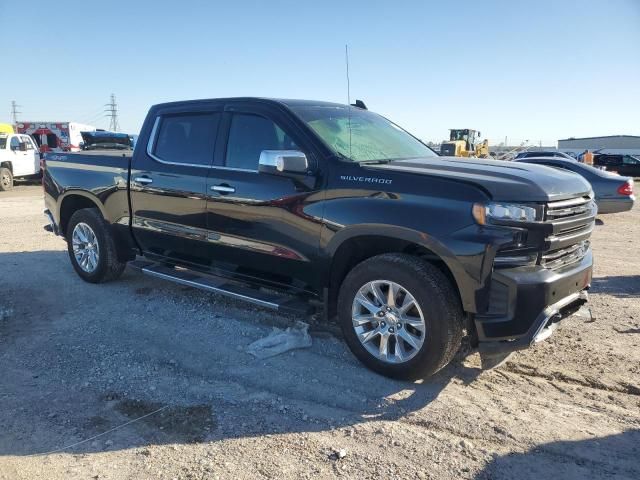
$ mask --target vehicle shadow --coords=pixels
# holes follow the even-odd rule
[[[640,430],[629,430],[620,434],[580,441],[561,441],[540,445],[524,453],[512,453],[496,458],[474,478],[478,480],[498,480],[502,479],[537,480],[543,478],[584,480],[589,479],[614,478],[635,479],[640,478],[640,462],[638,458],[640,439]]]
[[[628,275],[626,276],[611,276],[595,278],[592,279],[592,293],[605,293],[620,298],[633,298],[640,297],[640,275]]]
[[[207,442],[228,438],[257,437],[276,433],[321,431],[354,427],[372,420],[398,420],[430,405],[453,380],[470,385],[481,371],[466,367],[458,360],[427,381],[410,382],[394,381],[372,373],[355,360],[342,341],[326,334],[315,336],[312,348],[290,352],[261,361],[246,353],[246,345],[268,334],[273,326],[291,325],[295,320],[221,297],[165,282],[128,270],[119,281],[99,285],[84,283],[74,272],[64,251],[39,251],[0,254],[0,264],[4,265],[0,285],[0,335],[0,357],[3,371],[0,377],[1,424],[0,455],[31,455],[60,450],[70,453],[82,453],[165,444]]]

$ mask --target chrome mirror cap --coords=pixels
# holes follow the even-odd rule
[[[296,150],[263,150],[260,155],[259,160],[259,166],[277,170],[279,172],[306,173],[309,167],[307,156],[303,152]]]

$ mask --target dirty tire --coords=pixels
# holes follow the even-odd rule
[[[357,358],[369,368],[383,375],[394,378],[409,380],[428,377],[443,368],[453,359],[461,343],[464,316],[457,292],[447,277],[434,265],[418,257],[405,254],[382,254],[363,261],[351,270],[342,283],[338,298],[338,319],[348,346]],[[389,363],[375,357],[362,345],[355,332],[352,321],[352,304],[355,296],[363,285],[376,280],[385,280],[398,283],[411,292],[421,309],[425,320],[425,333],[424,342],[416,355],[404,363]]]
[[[0,170],[0,191],[7,191],[13,189],[13,176],[11,170],[7,168],[3,167]]]
[[[102,216],[99,210],[95,208],[89,208],[76,211],[72,216],[66,228],[66,233],[68,249],[68,253],[72,264],[77,274],[84,280],[91,283],[102,283],[117,279],[123,272],[126,266],[126,262],[122,262],[118,260],[116,246],[109,226]],[[99,248],[99,255],[97,267],[91,272],[87,272],[82,269],[78,263],[73,252],[72,237],[73,232],[76,225],[81,222],[86,224],[92,229],[95,234]]]

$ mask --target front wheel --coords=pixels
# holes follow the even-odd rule
[[[91,283],[101,283],[116,279],[120,276],[126,267],[126,263],[118,260],[116,246],[108,224],[97,209],[93,208],[77,210],[72,216],[67,227],[67,235],[68,253],[72,264],[78,275],[84,280]]]
[[[436,267],[418,257],[402,254],[383,254],[366,260],[355,267],[346,277],[341,287],[338,300],[338,315],[342,330],[348,345],[357,358],[374,371],[393,378],[414,379],[432,375],[449,363],[459,348],[462,336],[463,314],[457,293],[446,276]]]
[[[13,180],[13,176],[11,170],[7,168],[3,167],[0,170],[0,191],[7,191],[12,189],[14,184]]]

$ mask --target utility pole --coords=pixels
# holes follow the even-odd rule
[[[18,115],[22,113],[17,109],[22,106],[17,104],[15,100],[11,100],[11,120],[14,126],[17,124],[18,120]]]
[[[106,116],[110,117],[110,128],[109,126],[110,131],[117,132],[119,128],[118,120],[117,115],[117,106],[115,94],[112,93],[110,97],[110,102],[104,106],[109,107],[105,111],[108,115]]]

